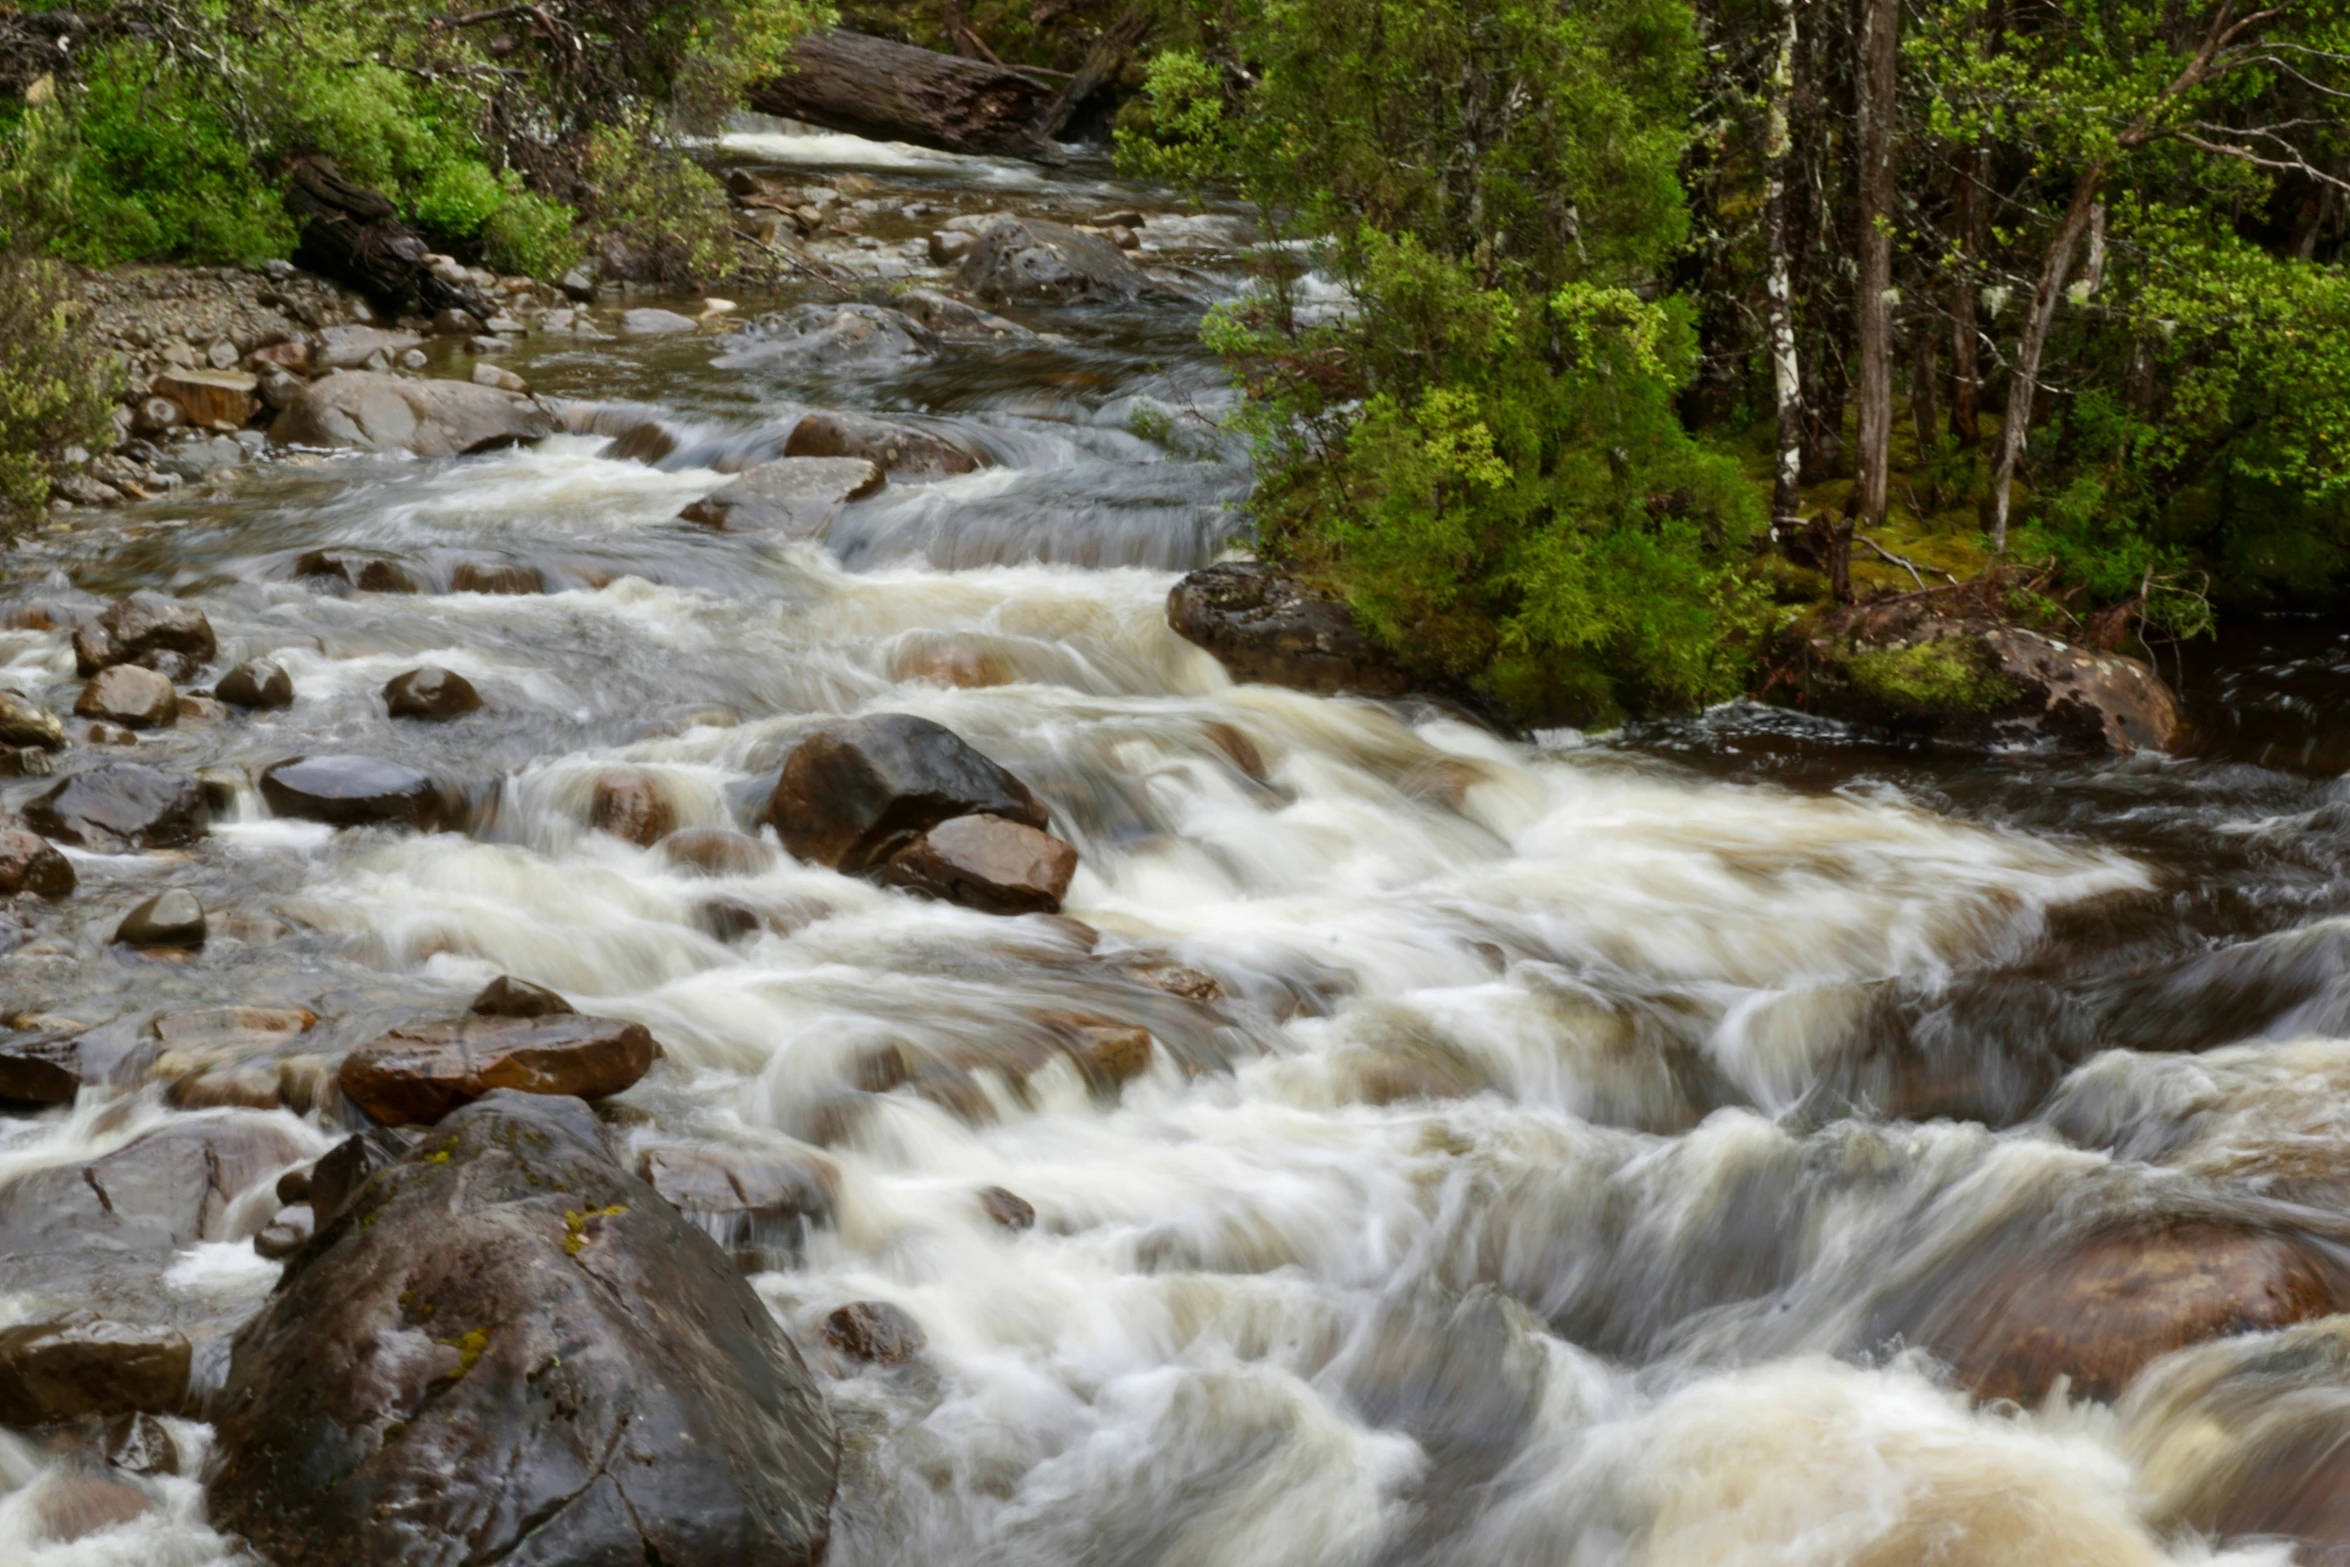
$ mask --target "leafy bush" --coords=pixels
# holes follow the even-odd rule
[[[11,536],[37,517],[48,498],[50,463],[70,444],[102,446],[110,430],[109,379],[71,323],[65,301],[65,276],[55,262],[0,254],[0,538]]]

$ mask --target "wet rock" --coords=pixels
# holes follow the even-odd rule
[[[842,1306],[827,1316],[824,1334],[827,1344],[855,1359],[879,1365],[900,1365],[911,1359],[926,1346],[926,1336],[910,1314],[888,1302],[864,1301]]]
[[[141,903],[116,927],[114,941],[137,948],[193,948],[203,945],[207,935],[206,913],[195,896],[183,889],[170,889]]]
[[[138,743],[136,733],[127,727],[101,721],[92,721],[88,727],[84,736],[90,744],[105,746],[134,746]]]
[[[513,1018],[540,1018],[570,1014],[576,1011],[567,1000],[553,990],[508,976],[501,976],[488,984],[471,1002],[468,1011],[477,1016]]]
[[[977,689],[1012,684],[1018,676],[1007,660],[993,651],[954,640],[928,637],[901,643],[893,653],[889,670],[893,681],[925,680],[957,689]]]
[[[74,640],[78,673],[86,677],[115,665],[135,662],[146,663],[159,654],[179,654],[198,667],[217,656],[217,643],[206,616],[195,605],[142,589],[116,601],[91,622],[78,629]]]
[[[965,260],[978,246],[977,236],[967,231],[942,230],[931,233],[926,242],[926,252],[932,263],[941,266],[954,266]]]
[[[596,829],[642,847],[650,847],[674,830],[676,823],[676,811],[659,779],[633,768],[607,772],[597,780],[590,810],[590,824]]]
[[[2036,1403],[2060,1376],[2069,1378],[2072,1395],[2111,1401],[2149,1362],[2191,1343],[2228,1334],[2272,1329],[2341,1310],[2350,1300],[2344,1280],[2317,1250],[2295,1238],[2254,1228],[2210,1222],[2185,1222],[2163,1227],[2108,1230],[2052,1248],[2018,1248],[1993,1269],[1938,1302],[1918,1339],[1952,1367],[1957,1379],[1982,1398]]]
[[[0,827],[0,895],[29,893],[55,901],[74,892],[78,880],[69,859],[36,833],[18,827]]]
[[[1202,1003],[1210,1003],[1225,999],[1226,993],[1221,983],[1212,976],[1200,970],[1172,964],[1145,964],[1129,970],[1134,978],[1166,993]]]
[[[854,875],[873,871],[917,837],[952,817],[985,813],[1042,831],[1048,814],[1025,784],[940,724],[908,714],[882,714],[827,727],[804,739],[787,760],[766,811],[792,854]]]
[[[315,364],[330,370],[357,370],[381,353],[387,360],[420,345],[423,339],[413,334],[360,325],[338,325],[325,328],[320,334]]]
[[[676,831],[661,840],[663,855],[671,865],[715,877],[758,876],[774,868],[778,859],[775,850],[762,841],[727,829],[699,828]]]
[[[641,306],[625,311],[620,320],[620,330],[626,335],[657,335],[691,333],[698,329],[695,319],[667,310]]]
[[[177,406],[189,423],[204,428],[240,429],[258,410],[257,378],[251,374],[228,369],[164,371],[155,377],[150,390]]]
[[[530,389],[528,384],[520,375],[495,365],[479,362],[473,367],[469,379],[475,384],[510,393],[527,395]]]
[[[832,1225],[839,1186],[838,1168],[815,1154],[789,1156],[715,1147],[653,1147],[639,1154],[638,1175],[729,1253],[744,1272],[759,1272],[794,1265],[801,1252],[806,1229]]]
[[[741,333],[730,335],[721,342],[725,352],[713,362],[718,368],[781,370],[877,363],[929,354],[935,341],[924,327],[900,312],[867,304],[810,304],[765,316]]]
[[[345,826],[377,824],[409,825],[425,831],[436,830],[449,810],[449,803],[432,777],[402,764],[366,756],[331,755],[292,759],[264,769],[259,782],[260,793],[274,814]]]
[[[215,695],[222,701],[245,709],[278,709],[290,706],[294,698],[294,688],[290,676],[282,666],[268,660],[252,659],[235,666],[215,684]]]
[[[82,1083],[79,1042],[74,1037],[36,1036],[0,1040],[0,1101],[23,1105],[71,1104],[77,1097]]]
[[[597,455],[608,460],[641,462],[649,466],[656,465],[676,452],[680,443],[674,432],[657,421],[647,420],[621,432]]]
[[[314,1233],[315,1216],[308,1204],[283,1209],[253,1240],[256,1253],[266,1259],[283,1261],[299,1251]]]
[[[30,1510],[41,1538],[65,1545],[126,1524],[146,1515],[155,1505],[139,1488],[105,1475],[67,1472],[46,1476],[34,1493]]]
[[[451,591],[496,595],[529,595],[545,593],[546,589],[544,576],[537,568],[523,565],[468,561],[459,563],[452,569]]]
[[[56,749],[64,745],[64,732],[61,719],[17,692],[0,690],[0,745],[24,748]]]
[[[225,706],[208,693],[192,692],[180,694],[178,698],[178,722],[187,725],[210,725],[220,722],[227,716]]]
[[[467,337],[482,331],[482,321],[470,312],[456,307],[449,307],[435,313],[430,319],[429,330],[434,336]]]
[[[978,814],[953,818],[936,826],[891,857],[880,873],[881,883],[993,914],[1057,913],[1079,860],[1075,848],[1047,833],[997,816]]]
[[[76,716],[113,721],[134,729],[169,726],[179,718],[180,701],[171,681],[155,671],[130,663],[104,669],[90,679],[75,703]]]
[[[298,402],[280,413],[269,429],[270,439],[280,445],[408,452],[427,458],[452,457],[534,442],[554,432],[554,421],[546,409],[527,398],[506,391],[453,380],[413,380],[369,372],[339,371],[309,385]]]
[[[421,591],[421,583],[407,568],[391,560],[344,551],[318,550],[305,553],[295,562],[294,573],[297,577],[337,579],[358,590],[379,593],[412,594]]]
[[[605,1153],[593,1119],[578,1102],[503,1094],[458,1113],[323,1229],[264,1312],[238,1334],[216,1416],[220,1460],[211,1488],[212,1518],[280,1567],[461,1560],[566,1567],[666,1562],[816,1567],[823,1557],[838,1454],[830,1418],[792,1343],[716,1246]]]
[[[313,1229],[324,1230],[377,1172],[401,1161],[417,1143],[417,1133],[372,1125],[337,1144],[319,1157],[311,1172],[309,1202],[314,1214]]]
[[[109,1421],[101,1438],[100,1449],[107,1464],[114,1469],[141,1476],[178,1475],[183,1464],[176,1443],[166,1426],[152,1415],[144,1412],[125,1412]]]
[[[1021,325],[934,290],[914,289],[895,296],[893,303],[901,312],[943,339],[991,342],[1033,340],[1037,335]]]
[[[201,789],[194,780],[128,762],[109,762],[61,780],[24,806],[25,821],[47,837],[106,853],[185,846],[194,843],[206,831]]]
[[[1147,1029],[1117,1024],[1083,1024],[1068,1030],[1068,1052],[1089,1084],[1098,1091],[1110,1091],[1147,1071],[1153,1055],[1153,1040]]]
[[[344,1060],[337,1079],[345,1095],[378,1122],[393,1126],[435,1122],[461,1106],[500,1088],[535,1094],[594,1098],[621,1092],[645,1076],[660,1052],[642,1024],[567,1013],[533,1018],[474,1017],[405,1026],[360,1047]]]
[[[983,301],[998,304],[1061,305],[1118,301],[1169,292],[1140,270],[1116,245],[1101,237],[1041,219],[999,216],[976,231],[977,245],[963,261],[957,278],[961,287]]]
[[[178,1331],[101,1321],[27,1324],[0,1330],[0,1424],[27,1427],[92,1415],[176,1413],[186,1398],[192,1346]]]
[[[249,364],[259,373],[265,374],[271,370],[298,375],[306,373],[312,365],[313,346],[305,341],[297,339],[266,345],[254,350],[248,357]]]
[[[808,414],[792,429],[783,449],[786,458],[862,458],[893,478],[934,479],[973,472],[986,464],[982,456],[968,447],[916,427],[855,414],[824,412]]]
[[[848,458],[786,458],[752,465],[726,485],[682,509],[680,519],[713,528],[735,531],[773,531],[789,538],[822,540],[841,507],[879,492],[886,482],[881,470],[868,460]]]
[[[480,710],[483,704],[478,692],[463,676],[436,666],[426,666],[397,675],[382,690],[391,717],[446,722]]]
[[[1026,1231],[1034,1227],[1037,1217],[1034,1207],[1026,1200],[1000,1186],[989,1186],[976,1193],[982,1210],[989,1219],[1006,1230],[1017,1233]]]
[[[1169,593],[1168,620],[1175,632],[1213,654],[1235,680],[1270,684],[1324,694],[1350,692],[1378,696],[1404,695],[1413,682],[1335,600],[1315,594],[1273,567],[1254,562],[1223,562],[1186,575]]]

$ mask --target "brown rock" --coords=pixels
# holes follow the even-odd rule
[[[1235,679],[1322,693],[1352,692],[1376,696],[1398,696],[1412,689],[1412,681],[1334,599],[1318,595],[1272,567],[1253,562],[1224,562],[1187,575],[1169,592],[1168,623],[1180,635],[1211,652]]]
[[[318,1016],[307,1008],[230,1005],[166,1014],[157,1018],[152,1026],[157,1039],[171,1050],[232,1055],[265,1050],[289,1042],[314,1026]]]
[[[37,834],[19,827],[0,828],[0,895],[30,893],[55,901],[74,892],[78,880],[68,858]]]
[[[318,550],[305,553],[295,562],[294,573],[297,577],[321,577],[338,579],[361,591],[400,594],[412,594],[421,591],[421,585],[412,573],[395,561],[343,551]]]
[[[171,370],[156,375],[151,392],[176,404],[191,424],[206,428],[240,428],[259,411],[256,376],[232,370]]]
[[[71,1104],[77,1096],[82,1082],[78,1039],[38,1034],[31,1037],[0,1040],[0,1099],[15,1104]]]
[[[157,654],[179,654],[199,666],[217,656],[217,643],[207,618],[197,606],[147,590],[139,590],[117,601],[76,632],[77,672],[86,677],[117,664],[148,661]]]
[[[216,682],[215,693],[221,701],[246,709],[277,709],[290,706],[294,697],[294,688],[290,676],[281,666],[266,660],[252,659],[238,665]]]
[[[31,1324],[0,1330],[0,1423],[19,1427],[40,1425],[87,1415],[110,1415],[131,1411],[155,1414],[177,1413],[186,1399],[192,1347],[178,1331],[96,1321]]]
[[[980,454],[966,446],[914,426],[849,413],[822,412],[806,415],[788,436],[783,451],[786,458],[859,458],[868,460],[892,478],[933,479],[973,472],[987,464]]]
[[[480,710],[484,703],[475,689],[463,676],[436,666],[424,666],[394,677],[382,690],[391,717],[439,721],[449,721]]]
[[[775,850],[763,841],[727,829],[692,828],[673,832],[661,840],[662,854],[671,865],[713,877],[758,876],[774,868],[778,859]]]
[[[827,1344],[853,1358],[870,1363],[885,1365],[901,1365],[923,1350],[927,1339],[917,1322],[902,1309],[885,1302],[856,1302],[836,1309],[827,1317],[824,1335]]]
[[[106,1463],[114,1469],[141,1476],[178,1475],[182,1465],[175,1441],[161,1421],[146,1413],[126,1413],[109,1420],[101,1443]]]
[[[953,818],[931,829],[890,859],[880,874],[881,883],[995,914],[1056,913],[1079,861],[1075,848],[1045,832],[995,816],[979,814]]]
[[[632,768],[605,773],[597,781],[589,814],[592,827],[642,847],[650,847],[675,829],[677,814],[659,778]]]
[[[1069,1029],[1069,1052],[1090,1085],[1099,1090],[1111,1090],[1148,1070],[1154,1050],[1151,1034],[1143,1028],[1111,1024],[1085,1024]]]
[[[1028,1201],[1000,1186],[990,1186],[980,1190],[977,1195],[983,1211],[990,1220],[1007,1230],[1016,1233],[1034,1228],[1037,1217],[1035,1209]]]
[[[451,807],[432,777],[402,764],[365,756],[332,755],[289,759],[264,770],[258,783],[261,795],[274,814],[343,825],[400,824],[436,831]]]
[[[434,1122],[461,1106],[501,1087],[534,1094],[600,1097],[626,1090],[649,1071],[659,1052],[651,1035],[641,1025],[610,1019],[570,1014],[531,1019],[476,1017],[406,1026],[358,1048],[344,1062],[337,1079],[345,1095],[377,1121],[391,1126]]]
[[[179,699],[170,680],[152,670],[125,663],[104,669],[89,680],[73,708],[77,716],[118,722],[133,729],[169,726],[179,717]]]
[[[209,930],[205,912],[194,894],[175,887],[142,902],[123,919],[115,931],[114,941],[136,948],[193,948],[203,946]]]
[[[472,1001],[468,1011],[477,1016],[516,1018],[539,1018],[571,1014],[576,1011],[565,998],[550,989],[508,976],[501,976],[488,984]]]
[[[308,342],[291,340],[257,348],[249,357],[256,370],[267,367],[296,375],[306,374],[311,365],[312,350]]]
[[[143,1491],[121,1480],[98,1474],[70,1473],[53,1476],[39,1488],[33,1510],[42,1536],[50,1541],[70,1543],[143,1517],[154,1505]]]
[[[17,692],[0,690],[0,745],[56,750],[64,744],[64,726],[56,716]]]
[[[1221,983],[1212,976],[1200,970],[1171,964],[1146,964],[1130,970],[1135,978],[1166,993],[1202,1003],[1210,1003],[1225,999],[1226,993]]]
[[[315,1214],[307,1204],[284,1209],[255,1237],[254,1246],[258,1255],[271,1260],[283,1260],[291,1256],[309,1240],[315,1229]]]
[[[523,595],[540,594],[546,591],[543,573],[531,566],[467,561],[458,563],[452,570],[451,591],[498,595]]]
[[[2149,1229],[2108,1230],[2051,1250],[2017,1257],[1937,1306],[1921,1339],[1981,1398],[2036,1403],[2060,1375],[2068,1378],[2074,1396],[2115,1399],[2147,1363],[2191,1343],[2227,1334],[2273,1329],[2340,1310],[2350,1299],[2336,1271],[2315,1249],[2289,1236],[2242,1226],[2196,1221]]]
[[[944,727],[908,714],[883,714],[831,726],[804,739],[787,760],[766,811],[793,855],[857,875],[878,868],[919,835],[954,817],[986,813],[1042,831],[1048,814],[1025,784]]]
[[[892,657],[890,674],[893,680],[924,680],[959,689],[989,688],[1013,683],[1017,676],[1006,660],[993,651],[959,643],[928,640],[921,644],[901,649]]]

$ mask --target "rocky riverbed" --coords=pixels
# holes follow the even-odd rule
[[[2056,686],[2074,651],[2028,648],[2043,725],[1896,743],[1885,726],[1743,706],[1622,734],[1514,736],[1385,672],[1322,608],[1227,563],[1248,476],[1196,318],[1243,285],[1247,221],[1106,178],[769,128],[730,136],[731,187],[792,281],[719,299],[499,285],[496,318],[388,323],[290,271],[100,279],[90,326],[140,357],[124,444],[11,560],[0,624],[0,1555],[32,1563],[1096,1563],[2271,1562],[2350,1549],[2338,1508],[2350,1016],[2336,754],[2350,655],[2328,627],[2257,627],[2187,674],[2175,745],[2093,743]]]

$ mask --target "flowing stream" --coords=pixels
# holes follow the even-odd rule
[[[276,656],[300,692],[294,707],[144,737],[139,761],[220,772],[213,832],[188,853],[73,856],[83,886],[0,960],[0,1008],[136,1033],[158,1014],[237,1002],[315,1011],[299,1051],[326,1058],[410,1016],[450,1014],[500,972],[651,1027],[668,1060],[611,1112],[628,1139],[790,1150],[819,1137],[840,1173],[836,1220],[754,1284],[807,1352],[844,1431],[836,1567],[1238,1567],[2285,1562],[2286,1547],[2198,1534],[2193,1503],[2266,1437],[2218,1392],[2288,1339],[2301,1358],[2252,1368],[2312,1407],[2350,1405],[2332,1322],[2182,1351],[2120,1404],[1974,1405],[1917,1343],[1925,1293],[1999,1267],[2023,1238],[2167,1215],[2290,1228],[2331,1248],[2350,1181],[2350,801],[2341,784],[2350,641],[2318,626],[2267,627],[2190,655],[2198,754],[2107,761],[1908,753],[1763,710],[1525,745],[1439,711],[1238,685],[1164,624],[1169,585],[1230,546],[1248,466],[1214,422],[1230,396],[1195,337],[1196,302],[1016,315],[1052,338],[816,372],[716,368],[711,337],[532,341],[505,362],[547,394],[653,404],[681,441],[658,466],[602,456],[599,436],[451,462],[298,459],[26,546],[13,596],[65,624],[134,586],[195,597],[233,659]],[[790,861],[711,878],[586,825],[598,773],[621,764],[659,776],[687,827],[744,823],[797,738],[831,717],[877,710],[936,718],[1026,778],[1083,858],[1064,919],[984,917]],[[914,212],[868,222],[867,264],[920,273],[908,245],[958,211],[1149,212],[1144,255],[1210,296],[1240,288],[1245,223],[1105,178],[766,132],[729,147],[750,164],[867,173]],[[861,502],[822,547],[693,527],[675,514],[807,407],[883,411],[968,438],[996,466]],[[68,1467],[29,1439],[0,1437],[0,1559],[42,1566],[229,1561],[191,1478],[145,1481],[153,1511],[65,1542],[55,1521]],[[281,756],[327,749],[401,757],[463,790],[466,830],[423,835],[272,820],[249,780]],[[249,1312],[277,1275],[249,1244],[274,1205],[259,1199],[175,1261],[144,1307],[201,1327]],[[80,1159],[189,1116],[154,1088],[0,1122],[0,1175]],[[439,589],[458,560],[536,566],[545,595],[341,593],[292,576],[297,555],[327,545],[396,555]],[[161,964],[107,946],[124,909],[167,884],[197,890],[217,932],[198,959]],[[1150,1027],[1152,1068],[1105,1098],[1038,1040],[1069,1016]],[[856,1299],[901,1305],[929,1342],[905,1367],[858,1367],[821,1347],[825,1314]],[[420,660],[464,673],[488,709],[447,726],[392,722],[374,693]],[[73,657],[62,632],[0,629],[0,681],[70,708]],[[0,1321],[39,1320],[84,1303],[69,1281],[0,1298]],[[1228,994],[1202,1005],[1141,982],[1150,962],[1206,970]],[[1026,1198],[1039,1222],[1013,1234],[981,1208],[988,1186]],[[315,1151],[342,1133],[277,1110],[289,1138]],[[859,1095],[878,1052],[908,1081]]]

